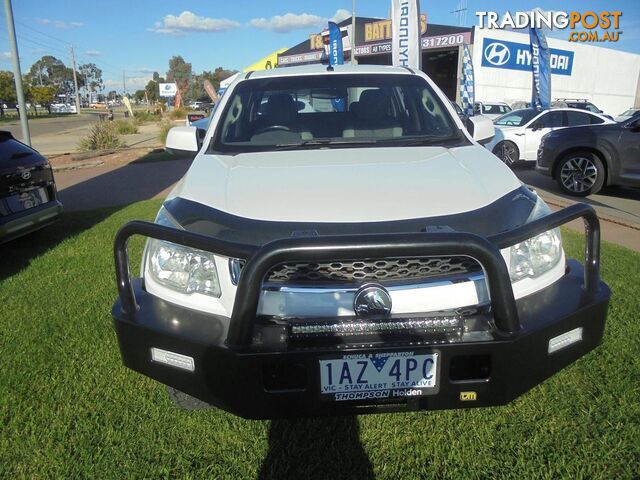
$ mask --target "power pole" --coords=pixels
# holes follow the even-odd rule
[[[125,95],[126,91],[126,83],[125,76],[125,72],[123,69],[123,96]]]
[[[4,0],[5,12],[11,52],[15,86],[19,110],[22,133],[22,141],[31,147],[31,141],[27,116],[27,109],[23,91],[22,80],[15,30],[11,0]]]
[[[78,85],[76,71],[76,65],[74,51],[73,46],[71,46],[70,49],[72,61],[73,75],[75,91],[75,96],[76,112],[79,116],[80,114],[80,102]]]

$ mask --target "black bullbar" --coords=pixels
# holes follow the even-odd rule
[[[346,403],[341,406],[317,400],[318,394],[311,386],[318,375],[313,366],[322,355],[336,354],[336,349],[268,353],[252,350],[257,308],[264,276],[274,266],[283,262],[416,256],[461,255],[472,257],[482,265],[488,285],[495,340],[470,344],[424,345],[409,348],[418,351],[438,351],[442,357],[441,377],[449,377],[450,383],[440,379],[440,391],[428,396],[383,407],[396,410],[455,408],[505,404],[597,346],[601,341],[610,291],[599,278],[600,236],[599,221],[592,206],[576,204],[510,231],[487,238],[464,232],[351,235],[315,237],[294,237],[274,241],[262,247],[249,246],[142,221],[133,221],[123,226],[116,235],[114,249],[119,298],[112,310],[123,360],[128,367],[234,413],[249,418],[271,418],[382,411],[381,402]],[[197,339],[174,332],[167,325],[167,317],[179,315],[187,325],[200,325],[205,317],[216,317],[173,305],[146,293],[140,281],[131,282],[127,244],[132,235],[140,235],[187,246],[228,257],[247,259],[239,283],[227,332],[218,325],[216,335]],[[567,274],[553,285],[515,302],[507,267],[500,250],[571,221],[583,217],[585,225],[585,269],[574,261],[568,262]],[[484,358],[492,370],[475,388],[484,393],[480,402],[461,403],[450,395],[463,388],[455,382],[455,368],[463,368],[467,355],[471,362]],[[263,381],[265,366],[274,364],[290,373],[286,364],[293,363],[303,371],[307,387],[273,396]],[[172,367],[153,365],[149,352],[154,346],[177,352],[190,352],[203,369],[194,376]],[[575,350],[548,357],[547,344],[551,335],[558,335],[579,326],[584,328],[584,341]],[[404,346],[381,345],[376,350],[408,349]],[[348,347],[350,351],[366,352],[366,345]],[[166,312],[166,318],[160,318],[160,311]],[[462,364],[455,367],[453,357]],[[224,361],[218,369],[212,366]]]

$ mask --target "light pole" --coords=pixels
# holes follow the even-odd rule
[[[31,141],[27,116],[27,112],[22,83],[22,79],[18,53],[13,15],[12,9],[11,0],[4,0],[5,11],[12,61],[17,100],[18,102],[20,119],[23,138],[22,141],[31,147]]]
[[[352,36],[351,41],[351,64],[357,64],[356,53],[355,48],[356,50],[356,21],[355,8],[356,0],[352,0],[352,28],[351,32]]]

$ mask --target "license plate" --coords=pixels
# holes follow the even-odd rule
[[[320,360],[320,390],[321,398],[325,400],[346,401],[369,400],[402,397],[420,396],[436,393],[438,365],[438,353],[424,354],[416,354],[412,352],[394,352],[392,353],[346,354],[338,358]]]
[[[48,201],[48,196],[45,188],[38,188],[36,189],[20,193],[7,198],[11,212],[17,212],[29,209],[40,205]]]

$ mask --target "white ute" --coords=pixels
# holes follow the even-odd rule
[[[154,225],[138,221],[124,226],[116,239],[116,260],[120,295],[113,312],[124,362],[129,367],[169,385],[173,399],[185,407],[203,401],[248,418],[273,418],[378,411],[383,404],[405,409],[459,408],[461,385],[468,380],[470,392],[483,391],[476,406],[504,404],[554,372],[540,370],[547,360],[511,372],[495,370],[516,342],[544,342],[538,355],[547,355],[548,333],[562,327],[575,303],[558,304],[558,292],[577,288],[582,266],[567,266],[558,225],[581,215],[593,223],[590,235],[595,235],[597,220],[588,206],[581,206],[553,214],[537,194],[521,184],[505,164],[481,145],[492,140],[495,130],[489,118],[473,117],[464,126],[447,98],[424,73],[398,67],[316,65],[251,72],[237,77],[221,99],[206,130],[194,126],[173,128],[167,136],[167,150],[195,155],[192,165],[164,202]],[[135,233],[148,236],[140,279],[129,279],[125,240]],[[598,287],[593,309],[609,299],[597,275],[597,260],[589,259],[589,289]],[[504,393],[512,375],[521,376],[517,386]]]

